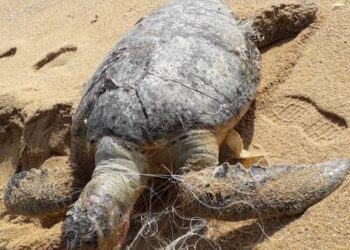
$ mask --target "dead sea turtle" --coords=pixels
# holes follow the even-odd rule
[[[256,166],[246,169],[239,164],[233,165],[226,163],[218,166],[219,146],[226,142],[237,158],[249,158],[243,148],[241,139],[233,129],[252,103],[260,80],[260,54],[253,40],[254,33],[249,22],[240,22],[221,0],[175,0],[138,22],[132,30],[112,49],[87,85],[82,100],[73,118],[71,151],[69,169],[63,174],[53,166],[16,174],[10,179],[5,192],[4,203],[11,213],[35,216],[61,211],[71,204],[63,227],[68,249],[93,248],[107,248],[123,244],[129,225],[129,217],[135,203],[152,176],[169,173],[180,175],[177,179],[178,196],[186,205],[184,209],[200,216],[230,220],[240,220],[249,218],[278,216],[299,213],[332,192],[342,181],[350,168],[350,163],[346,160],[329,161],[322,164],[294,167],[286,165],[268,167]],[[314,20],[316,9],[314,5],[295,6],[289,11],[273,11],[273,15],[256,15],[252,25],[263,35],[256,43],[265,45],[287,36],[294,35]],[[285,28],[273,29],[271,25],[281,25]]]

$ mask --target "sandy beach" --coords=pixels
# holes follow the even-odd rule
[[[60,163],[66,160],[69,150],[71,116],[78,104],[84,83],[90,78],[106,54],[138,20],[163,4],[163,0],[133,0],[125,1],[99,0],[89,1],[47,0],[7,1],[1,0],[0,15],[1,36],[0,43],[0,249],[61,249],[62,217],[43,220],[9,215],[2,202],[4,188],[10,176],[17,171],[38,167],[47,159]],[[247,150],[258,150],[264,153],[271,164],[288,163],[314,163],[336,158],[350,158],[350,75],[350,0],[314,0],[319,8],[316,21],[296,37],[262,49],[262,80],[254,105],[238,126]],[[222,244],[223,249],[350,249],[350,176],[338,189],[325,199],[310,208],[302,215],[291,218],[282,218],[264,222],[217,223],[212,236],[225,239]],[[288,0],[227,0],[228,4],[239,17],[247,17],[261,8],[275,4],[292,2]],[[289,98],[296,95],[300,98]]]

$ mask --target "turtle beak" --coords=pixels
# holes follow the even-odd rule
[[[341,159],[324,162],[319,164],[294,166],[288,165],[279,165],[266,167],[256,166],[246,169],[241,164],[231,165],[224,163],[225,167],[220,166],[210,168],[197,172],[191,172],[185,175],[179,184],[180,192],[186,205],[187,211],[206,218],[214,218],[233,221],[254,218],[265,218],[296,214],[300,214],[310,206],[316,203],[324,198],[332,192],[343,182],[350,170],[350,160]],[[226,170],[224,174],[218,174],[218,168]]]

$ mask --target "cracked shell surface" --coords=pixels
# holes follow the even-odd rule
[[[86,138],[90,141],[95,141],[106,135],[112,135],[124,140],[140,145],[151,144],[158,140],[193,129],[205,127],[212,128],[225,124],[239,115],[253,101],[260,76],[260,55],[256,47],[248,38],[248,32],[231,13],[230,9],[219,0],[207,2],[197,0],[190,3],[186,1],[175,1],[139,21],[129,33],[112,49],[85,88],[85,94],[76,113],[73,124],[73,136]]]

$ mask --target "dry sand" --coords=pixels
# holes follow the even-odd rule
[[[123,1],[101,0],[89,1],[47,0],[7,1],[1,0],[0,17],[1,36],[0,43],[0,197],[10,175],[14,173],[18,165],[25,169],[38,166],[51,155],[67,155],[68,149],[70,116],[77,104],[83,84],[92,74],[106,53],[137,20],[162,4],[162,0],[135,0]],[[255,105],[238,127],[248,148],[264,151],[271,163],[310,163],[338,157],[350,157],[350,129],[346,127],[350,122],[350,0],[318,0],[319,11],[317,22],[296,37],[265,50],[263,54],[263,79]],[[337,191],[296,218],[283,218],[276,221],[266,221],[261,226],[255,222],[233,223],[221,223],[214,235],[225,239],[223,246],[227,249],[241,248],[276,249],[350,249],[350,177]],[[7,214],[0,199],[0,249],[44,249],[59,248],[62,222],[60,218],[50,221],[11,216]],[[258,8],[284,1],[278,0],[227,0],[234,11],[241,16],[247,16]],[[292,95],[300,98],[288,98]]]

